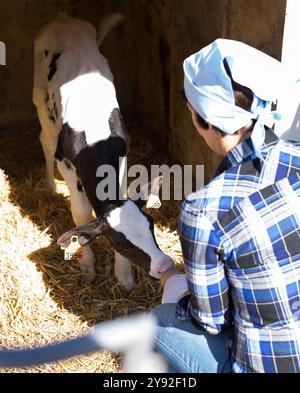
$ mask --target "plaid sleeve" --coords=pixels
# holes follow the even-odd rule
[[[222,249],[218,235],[209,219],[203,213],[184,202],[182,206],[181,214],[178,227],[184,260],[187,279],[191,296],[178,303],[177,308],[177,318],[182,319],[193,318],[200,326],[212,334],[219,334],[228,323],[229,300],[228,299],[228,283],[225,274],[224,265],[219,256]]]

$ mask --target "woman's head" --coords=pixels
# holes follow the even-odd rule
[[[188,109],[190,110],[193,123],[195,128],[200,136],[204,139],[206,143],[213,151],[219,155],[224,156],[236,146],[249,137],[253,127],[253,121],[239,130],[232,134],[226,134],[210,124],[204,121],[198,114],[188,101],[187,103]]]
[[[194,124],[196,119],[199,126],[203,129],[207,128],[208,132],[211,128],[219,130],[226,136],[233,136],[236,141],[236,136],[240,134],[242,130],[248,132],[256,121],[252,138],[255,150],[259,153],[264,137],[264,125],[269,125],[267,120],[272,120],[271,116],[267,119],[271,108],[271,102],[276,100],[281,89],[286,82],[281,64],[276,60],[249,46],[237,41],[219,39],[188,58],[184,62],[184,88],[186,97],[190,105]],[[193,114],[193,109],[197,114]]]
[[[196,130],[199,134],[206,142],[211,149],[220,155],[225,155],[234,147],[240,143],[249,136],[249,133],[252,129],[255,121],[253,120],[247,125],[231,135],[225,133],[206,121],[201,117],[187,100],[187,104],[188,108],[191,113],[192,120]],[[228,66],[226,59],[224,59],[223,63],[227,74],[230,78],[234,96],[235,105],[245,110],[250,111],[253,100],[253,93],[250,89],[235,82],[232,78],[231,72]]]

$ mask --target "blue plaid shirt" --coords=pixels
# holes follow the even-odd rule
[[[257,159],[250,138],[245,141],[231,151],[222,162],[215,177],[206,187],[191,195],[183,202],[179,225],[179,231],[184,259],[186,274],[191,295],[180,300],[177,306],[176,314],[179,319],[191,319],[211,334],[217,334],[229,324],[234,323],[234,333],[231,346],[233,372],[300,372],[300,145],[285,142],[277,138],[271,130],[267,130],[265,142],[262,150],[263,160]]]

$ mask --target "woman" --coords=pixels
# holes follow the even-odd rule
[[[184,88],[194,127],[210,148],[224,158],[215,176],[207,186],[188,197],[182,204],[179,226],[179,231],[185,266],[185,276],[170,270],[164,273],[160,281],[164,287],[163,304],[152,311],[159,323],[155,337],[156,346],[166,357],[172,370],[179,372],[300,372],[300,151],[297,145],[279,140],[270,128],[279,115],[271,111],[271,105],[287,86],[287,79],[279,62],[257,50],[237,41],[218,39],[184,61]]]

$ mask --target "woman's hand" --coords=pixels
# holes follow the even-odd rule
[[[183,297],[188,293],[188,286],[185,274],[179,273],[174,269],[170,269],[164,273],[161,279],[161,285],[163,286],[164,290],[163,289],[162,303],[176,303]]]
[[[173,266],[172,268],[171,268],[167,270],[162,273],[160,279],[160,283],[163,289],[164,287],[166,282],[172,275],[179,274],[175,269]]]

